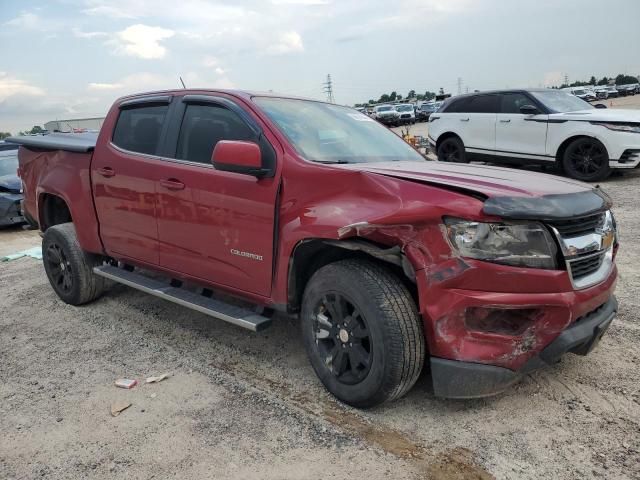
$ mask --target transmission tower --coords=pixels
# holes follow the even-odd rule
[[[567,74],[565,74],[564,77],[564,83],[565,85],[569,85],[569,78]]]
[[[333,92],[331,75],[329,73],[326,80],[323,84],[323,90],[326,94],[327,101],[330,103],[334,103],[334,99]]]
[[[458,77],[457,82],[457,92],[459,96],[462,92],[462,78],[460,77]]]

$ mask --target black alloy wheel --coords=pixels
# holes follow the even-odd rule
[[[464,145],[460,139],[456,137],[449,137],[442,141],[437,150],[438,161],[460,163],[467,163],[466,155]]]
[[[571,143],[567,148],[564,154],[563,163],[563,167],[566,173],[572,178],[584,181],[596,181],[605,179],[610,175],[611,171],[609,164],[609,156],[603,144],[597,140],[592,138],[581,138]]]
[[[73,272],[72,267],[61,246],[56,243],[50,243],[47,247],[44,257],[47,264],[47,272],[49,273],[52,285],[56,290],[68,294],[72,291],[73,285]]]
[[[371,366],[372,352],[369,330],[365,318],[353,303],[342,294],[333,292],[323,296],[315,309],[315,317],[314,332],[319,353],[324,360],[327,367],[340,383],[350,385],[360,383],[367,375]]]

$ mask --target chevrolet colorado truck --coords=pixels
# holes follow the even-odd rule
[[[610,199],[600,188],[559,177],[487,166],[465,165],[429,161],[378,122],[350,108],[304,99],[237,91],[181,90],[147,93],[121,98],[112,106],[97,137],[89,134],[12,138],[20,145],[19,172],[24,186],[26,211],[38,221],[43,237],[44,269],[55,292],[67,304],[82,305],[98,298],[110,282],[118,282],[253,331],[268,327],[276,311],[298,316],[304,345],[313,368],[327,389],[345,403],[364,408],[398,398],[409,391],[427,365],[435,395],[460,399],[498,394],[532,370],[558,361],[567,351],[584,356],[593,349],[617,313],[615,296],[617,237]]]

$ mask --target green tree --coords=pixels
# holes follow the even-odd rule
[[[389,96],[390,101],[395,101],[397,98],[397,92],[393,90]]]
[[[624,74],[620,74],[616,76],[615,81],[616,85],[621,85],[638,83],[638,79],[639,78]]]
[[[0,132],[0,140],[2,140],[8,137],[12,136],[10,132]]]
[[[379,98],[378,103],[385,103],[391,101],[390,97],[388,94],[384,94]]]
[[[592,85],[596,85],[597,81],[595,76],[591,76],[590,81],[589,79],[589,84]]]
[[[408,98],[410,99],[416,97],[416,93],[413,89],[409,91],[407,95],[407,99]]]
[[[428,101],[434,99],[436,95],[435,93],[430,91],[426,91],[424,95],[423,94],[423,99]]]
[[[604,85],[608,85],[609,81],[609,79],[605,76],[597,82],[597,85],[601,86]]]
[[[35,134],[39,134],[45,131],[44,130],[41,126],[36,125],[28,132],[25,133]]]

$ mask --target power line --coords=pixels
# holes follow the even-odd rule
[[[323,90],[326,94],[326,98],[329,103],[335,103],[333,93],[333,86],[331,76],[330,74],[327,74],[327,78],[326,82],[323,83]]]

